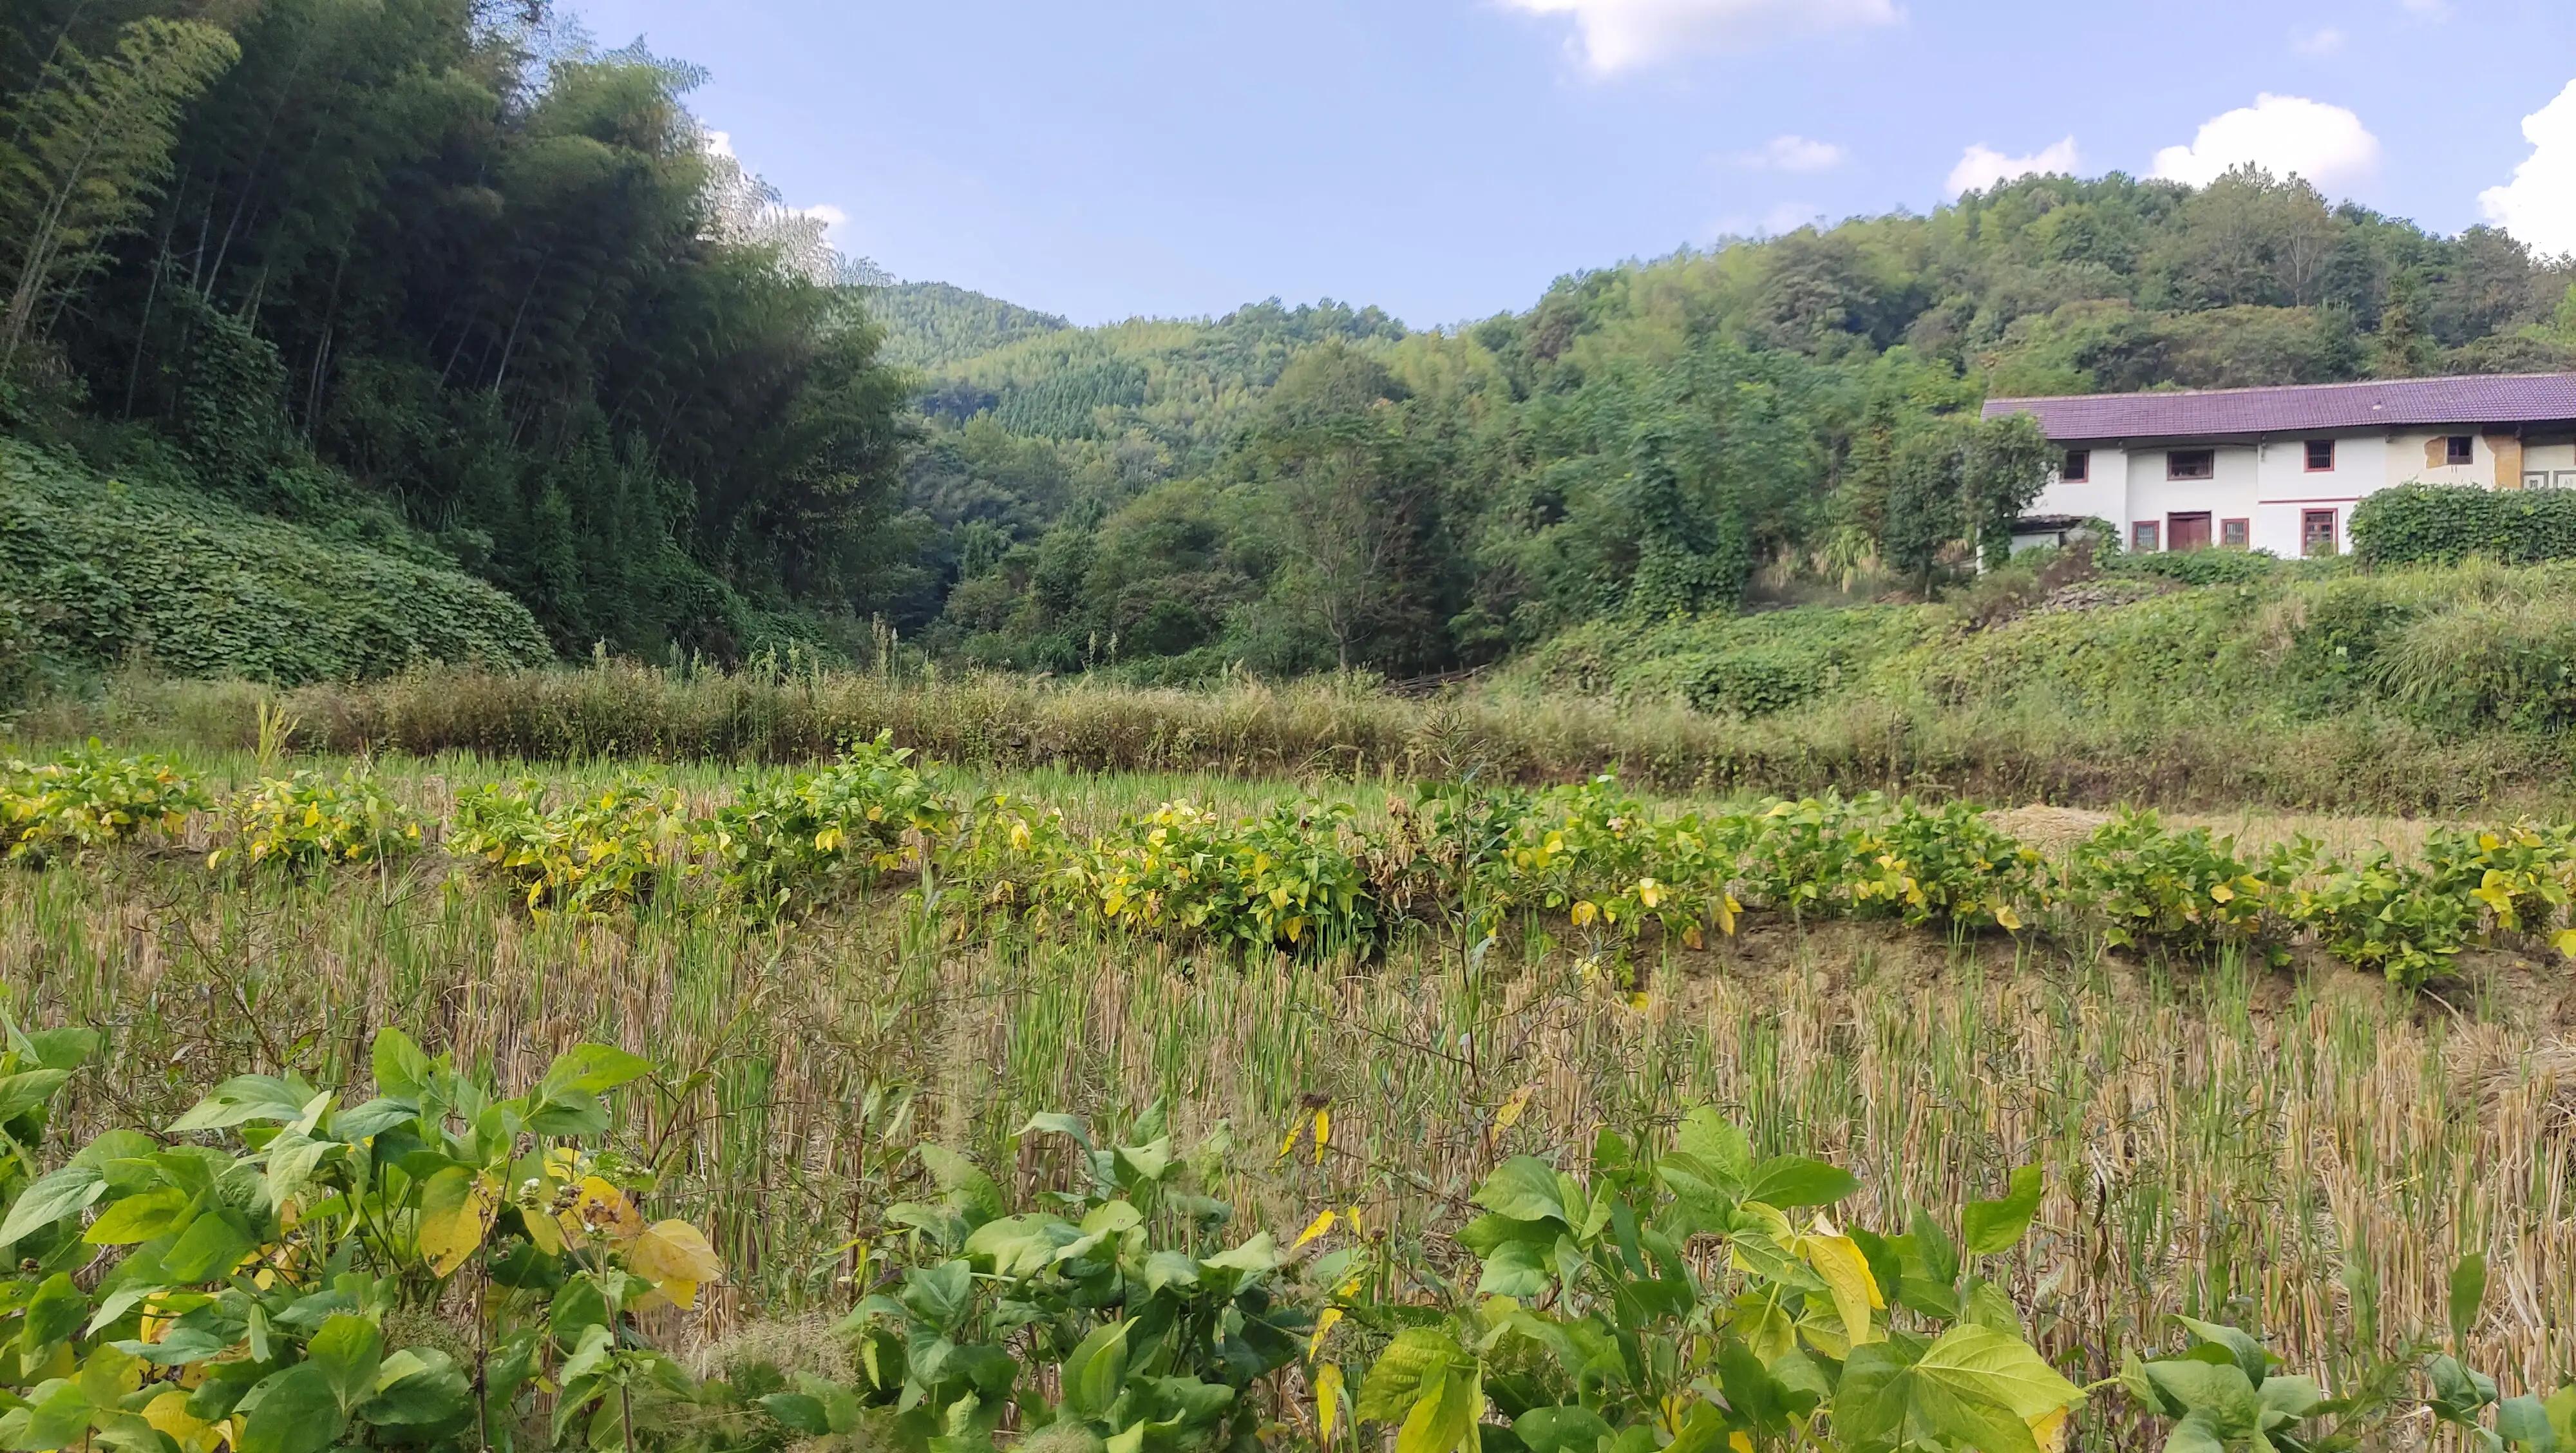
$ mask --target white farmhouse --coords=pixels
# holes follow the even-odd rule
[[[2576,374],[2462,377],[2231,390],[1990,400],[1987,418],[2029,413],[2063,455],[2061,466],[2016,532],[2016,545],[2060,542],[2085,518],[2111,521],[2132,550],[2262,549],[2284,556],[2336,554],[2346,549],[2350,513],[2359,500],[2383,488],[2415,482],[2500,488],[2576,488]]]

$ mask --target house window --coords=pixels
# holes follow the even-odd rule
[[[2215,450],[2172,451],[2168,455],[2168,479],[2177,481],[2212,480],[2215,473]]]
[[[2306,469],[2310,473],[2331,472],[2336,466],[2336,444],[2334,440],[2308,440],[2305,445]]]
[[[2089,476],[2090,450],[2071,450],[2066,453],[2060,479],[2066,482],[2088,482]]]
[[[2309,557],[2330,556],[2339,553],[2337,545],[2337,513],[2329,510],[2306,510],[2302,512],[2302,554]]]
[[[2157,553],[2160,549],[2160,523],[2156,521],[2139,521],[2132,524],[2132,549],[2139,553]]]
[[[2454,467],[2472,465],[2475,461],[2474,436],[2448,436],[2446,463]]]
[[[2220,544],[2222,548],[2240,550],[2248,549],[2250,542],[2250,520],[2241,518],[2222,519],[2220,529]]]

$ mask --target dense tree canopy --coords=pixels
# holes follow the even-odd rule
[[[389,512],[526,601],[564,648],[689,646],[732,656],[778,633],[814,633],[829,614],[882,608],[915,566],[875,525],[892,511],[908,386],[876,357],[880,336],[813,224],[792,216],[716,148],[680,101],[693,75],[639,52],[602,55],[556,38],[544,5],[473,0],[23,0],[0,36],[0,285],[9,288],[4,365],[10,428],[69,440],[106,468],[172,474],[264,509],[325,519]]]
[[[1835,589],[1921,588],[1996,551],[2049,461],[2028,427],[1975,422],[1987,395],[2320,382],[2388,375],[2576,368],[2576,270],[2485,228],[2450,239],[2323,197],[2306,183],[2242,170],[2203,189],[2129,179],[2026,178],[1924,216],[1876,218],[1565,277],[1528,311],[1442,332],[1410,333],[1374,312],[1265,304],[1210,322],[1029,329],[981,354],[931,362],[921,398],[931,434],[907,467],[911,500],[929,543],[905,627],[977,661],[1065,669],[1109,663],[1150,676],[1363,665],[1403,676],[1474,664],[1603,614],[1672,615]],[[1003,317],[998,304],[950,302],[952,316]]]
[[[1587,620],[1725,611],[1753,601],[1927,590],[1994,554],[2049,462],[2027,428],[1976,422],[1985,396],[2576,367],[2576,269],[2485,228],[2446,238],[2251,170],[2199,189],[2123,177],[2022,179],[1922,216],[1870,218],[1563,277],[1528,311],[1427,333],[1337,302],[1092,328],[943,284],[901,284],[833,254],[816,222],[783,209],[684,109],[692,72],[638,51],[603,54],[564,36],[539,0],[21,0],[0,37],[0,427],[119,470],[364,539],[442,553],[525,601],[561,650],[702,651],[723,658],[879,617],[941,657],[1042,671],[1105,667],[1157,679],[1360,667],[1408,677],[1482,664]]]

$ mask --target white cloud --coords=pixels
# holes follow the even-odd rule
[[[1689,52],[1737,50],[1786,37],[1832,30],[1893,25],[1903,18],[1896,0],[1501,0],[1507,7],[1535,15],[1567,15],[1573,18],[1586,64],[1596,73],[1606,75]]]
[[[2073,174],[2080,168],[2080,158],[2076,140],[2070,136],[2036,153],[2019,157],[2008,156],[1982,143],[1968,147],[1948,178],[1948,192],[1953,197],[1992,187],[2000,183],[2035,174]]]
[[[711,155],[728,159],[738,160],[729,132],[718,130],[711,130],[706,133],[707,150]]]
[[[2552,102],[2525,118],[2521,130],[2533,149],[2532,155],[2517,167],[2511,182],[2480,194],[2484,216],[2536,251],[2548,255],[2576,254],[2576,82],[2572,82]]]
[[[2167,147],[2156,154],[2152,175],[2197,186],[2207,185],[2231,168],[2251,163],[2283,176],[2297,174],[2324,189],[2365,179],[2376,170],[2381,144],[2351,110],[2306,99],[2264,93],[2253,106],[2224,113],[2201,126],[2192,145]]]
[[[1810,139],[1792,134],[1784,134],[1773,139],[1757,150],[1740,154],[1735,160],[1742,166],[1796,173],[1809,173],[1830,170],[1843,164],[1849,158],[1847,149],[1838,144]]]
[[[2452,14],[2451,0],[2401,0],[2403,8],[2414,15],[2435,20],[2447,20]]]
[[[2345,48],[2348,38],[2344,32],[2334,27],[2325,27],[2314,31],[2297,34],[2292,39],[2293,48],[2300,54],[2317,57],[2327,56],[2339,53]]]
[[[794,210],[796,215],[821,223],[827,231],[837,229],[845,225],[849,219],[845,210],[831,204],[820,204]]]
[[[1809,226],[1823,226],[1826,220],[1823,209],[1816,203],[1804,201],[1786,201],[1771,207],[1758,218],[1741,215],[1732,215],[1719,219],[1710,230],[1719,238],[1758,238],[1779,236]]]

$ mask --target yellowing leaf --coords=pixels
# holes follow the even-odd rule
[[[1315,1218],[1292,1244],[1290,1251],[1294,1252],[1331,1231],[1338,1217],[1333,1210],[1327,1209]]]
[[[1329,1139],[1331,1123],[1329,1107],[1316,1109],[1314,1117],[1314,1145],[1313,1160],[1315,1164],[1322,1164]]]
[[[1338,1422],[1343,1396],[1345,1377],[1339,1364],[1328,1364],[1317,1372],[1313,1384],[1316,1400],[1319,1443],[1329,1445]]]
[[[699,1285],[720,1280],[725,1272],[720,1258],[694,1225],[676,1219],[657,1222],[637,1235],[628,1253],[629,1269],[653,1282],[660,1291],[682,1308],[693,1307]]]
[[[1496,1110],[1493,1120],[1493,1128],[1498,1133],[1511,1127],[1521,1117],[1537,1087],[1534,1082],[1517,1090]]]
[[[1880,1335],[1872,1326],[1870,1311],[1884,1307],[1883,1297],[1856,1242],[1842,1235],[1810,1235],[1799,1238],[1798,1250],[1828,1286],[1850,1342],[1856,1346],[1879,1340]]]
[[[1576,927],[1587,926],[1595,922],[1599,915],[1599,910],[1594,903],[1585,900],[1574,903],[1571,912],[1571,920]]]
[[[2567,929],[2557,934],[2555,938],[2555,946],[2562,955],[2576,958],[2576,929]]]
[[[569,1239],[576,1245],[584,1244],[586,1236],[597,1234],[622,1245],[640,1235],[644,1228],[641,1218],[622,1190],[594,1174],[581,1180],[576,1204],[558,1217]]]
[[[1999,906],[1994,911],[1994,916],[1999,926],[2008,931],[2019,931],[2023,926],[2022,921],[2010,906]]]
[[[1730,1433],[1728,1445],[1732,1453],[1756,1453],[1755,1446],[1747,1433],[1741,1430]]]
[[[418,1245],[436,1277],[452,1275],[482,1245],[497,1212],[501,1187],[498,1177],[490,1172],[475,1173],[453,1165],[434,1174],[424,1186],[418,1224]]]
[[[1344,1316],[1343,1309],[1336,1307],[1329,1307],[1318,1316],[1315,1328],[1310,1338],[1307,1356],[1310,1360],[1316,1356],[1330,1331]]]
[[[2066,1443],[2070,1408],[2061,1408],[2027,1420],[2034,1440],[2042,1453],[2062,1453]]]
[[[2226,883],[2220,883],[2210,888],[2210,895],[2213,901],[2220,903],[2230,902],[2236,896],[2232,888]]]
[[[205,1453],[217,1444],[222,1428],[191,1416],[186,1410],[189,1392],[174,1389],[155,1396],[142,1410],[142,1416],[147,1425],[170,1438],[185,1453]]]

